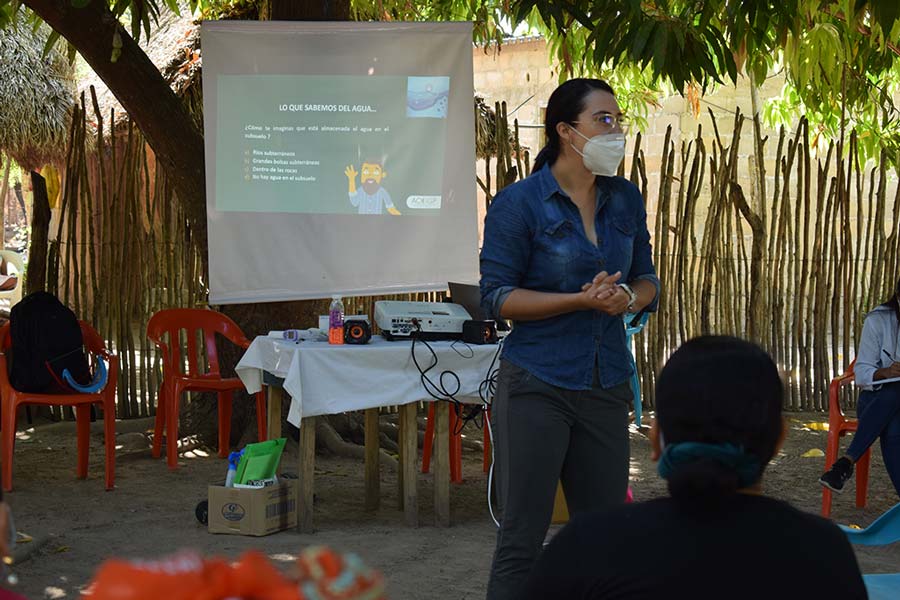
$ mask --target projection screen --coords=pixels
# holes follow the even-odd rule
[[[446,289],[448,281],[477,282],[477,240],[471,23],[248,22],[204,21],[201,29],[202,43],[207,210],[209,233],[210,302],[214,304],[247,303]]]

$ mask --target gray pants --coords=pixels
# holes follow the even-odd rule
[[[604,391],[599,385],[595,373],[593,389],[585,391],[566,390],[544,382],[517,366],[502,360],[492,407],[492,418],[498,498],[503,511],[487,593],[488,600],[517,599],[541,548],[551,520],[557,484],[561,480],[570,515],[585,511],[601,509],[623,503],[627,492],[629,458],[628,413],[633,397],[629,381]]]

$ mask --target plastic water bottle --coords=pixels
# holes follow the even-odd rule
[[[228,468],[226,476],[225,487],[233,487],[237,468],[243,453],[243,449],[240,451],[230,453],[228,459]]]
[[[344,306],[340,296],[334,295],[329,311],[329,344],[344,344]]]

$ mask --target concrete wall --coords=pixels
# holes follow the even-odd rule
[[[499,50],[495,47],[473,49],[475,91],[492,107],[496,101],[506,101],[510,117],[518,119],[521,130],[521,142],[530,148],[532,158],[541,147],[542,112],[550,95],[558,84],[557,66],[552,62],[543,38],[521,38],[503,44]],[[660,166],[667,127],[671,126],[676,146],[695,139],[700,126],[707,152],[711,154],[715,139],[711,110],[715,118],[723,145],[731,144],[735,112],[738,107],[743,115],[751,114],[751,98],[749,80],[742,76],[736,85],[720,86],[700,100],[700,114],[695,116],[689,102],[679,95],[663,99],[659,108],[649,116],[647,129],[642,132],[642,142],[648,179],[647,209],[651,224],[655,218],[660,177]],[[750,176],[750,156],[753,151],[753,127],[751,121],[745,121],[741,135],[739,173],[739,181],[749,201],[753,192]],[[774,181],[779,131],[763,130],[768,139],[764,147],[768,199],[766,205],[770,202]],[[761,105],[768,98],[780,95],[784,80],[782,76],[772,76],[765,81],[760,90]],[[702,226],[706,203],[700,202],[697,221]],[[896,189],[896,177],[892,177],[888,192],[891,199]],[[708,165],[704,193],[708,196]],[[890,232],[892,224],[885,223],[886,233]],[[626,173],[630,167],[630,159],[626,158]],[[483,197],[479,195],[479,205],[483,207]],[[479,164],[479,173],[483,173],[483,164]],[[676,158],[676,172],[680,163]],[[633,133],[628,141],[634,142]]]

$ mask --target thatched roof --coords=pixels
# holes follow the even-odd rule
[[[180,95],[200,77],[200,25],[194,19],[186,4],[180,2],[181,16],[162,8],[158,24],[152,27],[150,37],[142,36],[139,44],[150,59],[158,68],[176,93]],[[89,124],[96,125],[89,87],[94,86],[103,119],[108,124],[111,111],[115,111],[116,125],[127,121],[128,115],[112,93],[98,76],[92,72],[89,76],[84,78],[78,82],[79,94],[84,92]]]
[[[192,16],[189,6],[184,0],[179,0],[180,16],[162,5],[158,23],[152,26],[150,37],[142,36],[139,44],[178,96],[183,97],[191,91],[199,91],[202,63],[200,43],[200,21]],[[90,86],[94,86],[105,122],[109,121],[110,112],[115,111],[116,126],[128,121],[128,115],[99,77],[93,74],[79,81],[79,92],[85,94],[89,123],[96,125],[90,97]],[[212,17],[220,19],[234,19],[257,20],[257,6],[252,2],[239,2],[219,7]]]
[[[8,154],[23,168],[29,170],[36,169],[49,162],[61,162],[65,155],[68,130],[75,93],[73,67],[59,51],[54,49],[45,58],[43,51],[50,29],[43,25],[35,32],[20,13],[16,25],[0,29],[0,65],[3,75],[0,79],[0,149]]]

